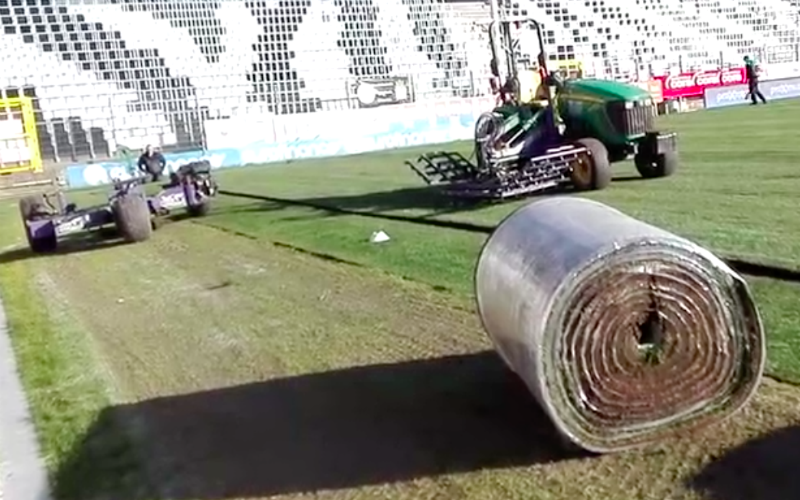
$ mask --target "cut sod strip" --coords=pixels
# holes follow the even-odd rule
[[[18,375],[14,356],[8,332],[6,318],[1,299],[0,302],[0,399],[0,465],[0,500],[48,500],[50,496],[46,470],[40,457],[36,435],[25,396]]]
[[[691,242],[636,220],[602,204],[584,199],[563,197],[534,202],[513,213],[501,223],[483,248],[476,270],[476,295],[483,324],[504,361],[521,377],[563,435],[574,444],[594,452],[612,452],[647,445],[699,426],[716,422],[740,409],[755,392],[765,365],[765,339],[760,317],[745,282],[717,257]]]

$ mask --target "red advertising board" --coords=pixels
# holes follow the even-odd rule
[[[640,81],[636,83],[639,87],[648,92],[651,96],[655,103],[659,104],[664,101],[663,90],[663,81],[655,78],[647,81]]]
[[[666,76],[654,77],[662,82],[663,90],[663,98],[667,100],[672,99],[692,97],[702,97],[703,93],[706,88],[725,86],[745,83],[746,80],[745,69],[742,67],[722,70],[698,71]]]

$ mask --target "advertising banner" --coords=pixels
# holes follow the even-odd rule
[[[67,166],[65,173],[67,185],[71,188],[77,188],[110,184],[115,180],[127,180],[138,174],[135,168],[136,157],[132,163],[112,160],[88,164],[75,164]],[[165,175],[175,172],[182,166],[192,162],[205,160],[210,162],[212,169],[231,167],[241,164],[240,152],[234,148],[224,150],[198,151],[179,153],[168,153],[164,155],[166,160]]]
[[[744,67],[721,70],[699,71],[656,77],[655,79],[660,80],[663,88],[663,98],[669,100],[681,98],[698,97],[702,97],[706,89],[741,84],[746,83],[746,77]]]
[[[650,95],[655,103],[659,104],[664,101],[663,84],[661,80],[655,78],[650,80],[637,82],[637,85],[641,88],[647,91]]]
[[[474,133],[474,124],[479,114],[492,107],[492,98],[450,99],[357,110],[335,111],[308,115],[270,116],[245,116],[206,122],[208,150],[165,155],[168,173],[191,161],[208,160],[214,169],[233,167],[250,164],[262,164],[301,159],[345,155],[471,139]],[[66,168],[67,184],[73,188],[109,184],[115,179],[128,179],[133,173],[128,162],[110,160],[106,162],[71,165]]]
[[[748,86],[745,84],[732,86],[712,88],[707,89],[704,93],[705,109],[712,109],[745,104],[751,102],[748,95]],[[769,80],[760,83],[759,88],[767,100],[776,100],[800,97],[800,77],[778,80]]]
[[[309,114],[287,115],[244,115],[221,119],[207,120],[205,124],[207,147],[212,150],[233,148],[242,149],[285,147],[305,143],[329,144],[335,142],[348,142],[360,137],[391,136],[449,131],[463,135],[468,139],[472,134],[472,125],[479,114],[493,107],[493,97],[474,98],[450,98],[365,109],[334,110]]]

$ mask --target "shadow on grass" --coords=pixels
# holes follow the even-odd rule
[[[101,229],[79,235],[69,237],[59,241],[56,251],[51,252],[35,253],[31,251],[29,247],[16,248],[0,253],[0,265],[25,260],[56,255],[65,255],[92,251],[110,248],[124,244],[122,240],[118,238],[115,230],[111,229]]]
[[[56,250],[51,252],[34,253],[26,246],[5,251],[0,253],[0,264],[9,263],[18,261],[57,255],[65,255],[88,252],[106,249],[122,245],[129,244],[122,240],[114,226],[104,226],[99,228],[80,233],[67,236],[59,240]],[[154,219],[154,228],[157,229],[170,224],[193,218],[188,213],[181,212],[160,217]]]
[[[353,215],[384,220],[388,220],[483,233],[490,233],[494,227],[455,220],[435,218],[442,215],[485,207],[489,203],[472,203],[463,205],[450,203],[450,207],[423,214],[406,215],[392,212],[426,209],[430,210],[433,204],[424,207],[422,203],[398,202],[404,198],[397,194],[398,204],[385,203],[379,204],[363,200],[392,199],[394,195],[381,198],[385,193],[378,193],[332,197],[301,199],[279,198],[257,194],[220,190],[220,194],[235,198],[251,200],[257,203],[229,207],[215,211],[215,214],[229,214],[278,211],[297,206],[314,210],[319,213],[298,217],[292,216],[284,220],[309,220],[346,215]],[[389,193],[416,191],[417,188],[394,191]]]
[[[323,198],[295,199],[278,198],[264,195],[226,191],[220,191],[221,194],[236,198],[253,200],[257,203],[240,206],[228,207],[214,213],[246,213],[272,211],[279,211],[294,206],[299,206],[312,209],[317,212],[286,217],[280,220],[287,222],[302,222],[346,215],[366,217],[483,234],[491,234],[496,226],[489,224],[482,224],[447,218],[433,218],[447,213],[442,211],[421,215],[406,215],[384,212],[400,210],[399,206],[405,206],[407,211],[415,207],[424,208],[423,203],[413,203],[414,199],[428,199],[426,194],[420,198],[412,197],[405,199],[402,193],[409,191],[417,192],[418,188],[388,192]],[[734,255],[728,255],[723,258],[736,271],[749,276],[767,278],[790,282],[800,283],[800,270],[780,265],[756,261]],[[478,203],[469,205],[461,209],[453,207],[451,212],[470,210],[486,207],[491,203]],[[636,176],[624,176],[613,180],[619,182],[646,180]],[[549,194],[569,194],[569,190],[565,189],[551,193],[543,193],[535,196],[545,196]],[[403,204],[392,204],[385,200],[404,200]],[[371,201],[375,199],[384,200],[385,204]],[[429,203],[428,208],[434,205]]]
[[[447,196],[435,187],[422,186],[367,193],[332,196],[323,196],[294,199],[295,204],[316,207],[333,209],[343,214],[352,213],[365,214],[378,214],[390,212],[401,212],[410,210],[428,212],[415,216],[419,218],[425,218],[476,210],[487,206],[492,203],[475,200],[457,200]],[[276,210],[287,206],[274,204],[262,207],[271,210]],[[235,194],[225,192],[230,195],[235,196]]]
[[[435,187],[421,186],[369,193],[301,198],[280,198],[257,194],[223,190],[219,193],[227,196],[264,201],[259,205],[228,209],[229,212],[274,211],[285,209],[290,206],[303,206],[327,212],[331,215],[359,215],[379,217],[411,218],[407,216],[390,214],[399,212],[412,211],[425,212],[412,216],[417,221],[451,214],[466,213],[502,203],[498,200],[459,200],[448,196]],[[530,195],[526,199],[532,199],[544,196],[571,193],[571,188],[564,187]],[[642,177],[629,175],[615,178],[612,182],[621,182],[642,181]]]
[[[800,497],[800,476],[797,472],[797,465],[800,461],[800,427],[794,426],[781,429],[746,443],[727,452],[722,456],[717,458],[689,480],[688,484],[693,489],[703,493],[711,500],[785,500]]]
[[[508,371],[493,352],[351,368],[163,398],[107,409],[57,473],[56,493],[68,498],[98,498],[102,492],[84,490],[103,476],[105,465],[120,460],[96,444],[114,440],[103,435],[116,431],[107,422],[134,422],[142,432],[140,454],[163,491],[161,498],[182,499],[255,498],[317,490],[361,487],[452,473],[556,461],[577,456],[563,449],[550,423],[521,382]],[[131,493],[103,492],[118,500],[145,500]]]
[[[636,175],[624,175],[622,176],[614,177],[612,181],[612,185],[615,183],[620,183],[635,182],[639,181],[644,182],[646,181],[651,182],[654,180],[650,179],[646,179],[640,176]]]

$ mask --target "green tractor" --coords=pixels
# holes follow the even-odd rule
[[[564,79],[547,71],[541,25],[533,19],[505,16],[497,13],[489,28],[493,73],[499,83],[496,89],[501,102],[493,111],[481,115],[475,125],[474,162],[457,152],[440,151],[427,154],[407,164],[429,185],[442,187],[447,194],[463,198],[502,199],[522,196],[549,189],[570,185],[579,190],[594,190],[606,188],[612,180],[611,164],[633,156],[637,170],[645,178],[667,177],[676,171],[678,161],[676,134],[655,131],[656,106],[649,93],[637,86],[620,82],[594,79]],[[539,42],[538,73],[532,73],[536,92],[532,98],[523,97],[516,46],[511,27],[530,26],[535,30]]]

